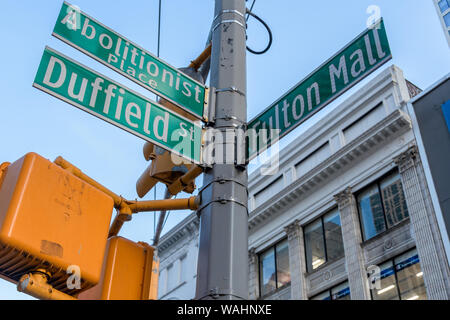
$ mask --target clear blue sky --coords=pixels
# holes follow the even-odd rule
[[[45,45],[49,46],[109,77],[153,99],[152,94],[51,36],[62,1],[58,0],[35,1],[27,0],[17,1],[7,0],[2,2],[0,14],[0,27],[3,43],[0,52],[0,91],[2,99],[0,105],[0,134],[1,138],[0,162],[16,160],[28,152],[34,151],[51,160],[60,155],[115,192],[131,199],[136,198],[135,182],[147,165],[142,155],[143,140],[102,121],[38,90],[31,87]],[[296,0],[274,1],[257,0],[253,10],[268,23],[274,35],[273,47],[263,56],[247,55],[248,119],[252,118],[354,38],[366,28],[367,7],[373,4],[378,5],[384,18],[393,57],[392,63],[402,68],[407,79],[424,89],[445,75],[450,71],[450,51],[431,0],[391,0],[300,1]],[[160,57],[176,67],[184,67],[203,50],[213,16],[214,0],[171,0],[162,2],[161,43]],[[157,50],[158,0],[107,1],[103,0],[77,0],[74,4],[96,19],[155,54]],[[151,241],[153,234],[153,213],[141,213],[125,226],[120,234],[136,241]],[[306,130],[310,130],[314,122],[378,73],[378,71],[282,140],[283,147]],[[263,49],[267,40],[266,32],[255,20],[249,19],[248,45],[255,49]],[[0,299],[28,299],[28,296],[18,293],[14,285],[0,279]],[[165,232],[187,216],[189,212],[171,213],[165,228]],[[162,199],[164,187],[158,186],[157,197]],[[145,199],[154,198],[151,192]],[[201,178],[196,181],[201,185]]]

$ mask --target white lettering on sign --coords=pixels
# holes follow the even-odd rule
[[[88,79],[80,77],[76,72],[72,72],[69,79],[67,95],[83,103],[88,98],[88,105],[93,108],[96,108],[99,94],[103,94],[103,104],[102,113],[109,114],[111,110],[111,106],[114,105],[115,117],[120,122],[123,118],[127,124],[134,128],[138,128],[142,115],[141,107],[137,103],[131,102],[127,104],[123,113],[123,97],[125,90],[113,84],[109,84],[104,90],[101,84],[105,81],[98,77],[90,84]],[[49,60],[43,81],[44,84],[56,89],[61,87],[68,80],[67,73],[67,67],[63,61],[53,56]],[[156,116],[152,124],[152,131],[156,138],[167,143],[169,124],[169,112],[163,112],[165,114]],[[143,129],[145,133],[149,134],[150,116],[152,107],[150,103],[146,103],[144,116]],[[185,135],[187,135],[186,127],[181,122],[179,130]],[[86,97],[86,89],[88,86],[92,87],[89,97]]]

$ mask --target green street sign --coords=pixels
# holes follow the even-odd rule
[[[207,99],[206,89],[204,85],[188,76],[121,35],[92,18],[83,12],[77,7],[64,1],[55,26],[52,35],[100,62],[147,89],[173,103],[199,119],[205,119],[206,112],[205,103]]]
[[[383,19],[379,21],[378,28],[367,29],[354,40],[291,89],[248,123],[248,159],[251,160],[327,105],[366,77],[392,58]]]
[[[46,46],[34,81],[33,86],[74,106],[139,137],[155,144],[196,164],[200,164],[201,156],[201,148],[202,130],[201,126],[175,113],[131,90]]]

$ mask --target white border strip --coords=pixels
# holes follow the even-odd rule
[[[128,132],[134,135],[152,143],[168,151],[186,159],[196,164],[200,164],[200,160],[197,161],[186,155],[181,154],[177,151],[171,149],[167,146],[165,146],[159,142],[137,132],[100,114],[95,112],[92,110],[87,108],[82,105],[71,100],[34,82],[33,82],[32,86],[49,94],[84,111]],[[152,101],[148,99],[128,88],[122,85],[121,85],[105,76],[104,76],[81,64],[76,62],[55,50],[47,46],[45,49],[58,55],[83,68],[85,68],[99,77],[103,77],[103,78],[124,89],[150,103],[172,114],[173,116],[178,117],[194,126],[197,126],[202,132],[202,128],[195,123],[167,109],[161,105]],[[201,160],[201,148],[200,150],[200,158]],[[200,138],[200,147],[201,145],[201,136]]]

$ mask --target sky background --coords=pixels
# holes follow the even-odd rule
[[[0,34],[3,42],[0,51],[0,135],[1,139],[0,162],[13,162],[29,152],[33,151],[52,161],[60,155],[78,167],[85,173],[127,199],[136,199],[135,182],[148,165],[142,154],[143,140],[32,87],[33,82],[45,45],[49,46],[136,91],[152,99],[154,95],[106,67],[51,36],[52,31],[62,4],[62,0],[22,1],[2,0],[0,14]],[[380,7],[394,59],[381,68],[284,138],[280,144],[281,149],[307,130],[313,130],[314,123],[390,65],[395,64],[403,70],[405,77],[420,88],[425,89],[450,72],[450,52],[432,0],[352,0],[336,1],[332,0],[310,1],[286,0],[282,1],[256,0],[253,11],[269,24],[274,37],[271,49],[264,55],[247,54],[247,87],[248,119],[251,119],[356,37],[366,28],[368,6],[375,5]],[[185,67],[203,51],[214,13],[214,0],[162,0],[160,57],[175,67]],[[70,3],[77,5],[86,13],[156,55],[158,31],[158,0],[107,1],[103,0],[78,0]],[[120,235],[136,241],[152,242],[154,227],[154,213],[139,213],[123,227]],[[248,46],[255,50],[263,50],[268,40],[266,30],[251,17],[248,22]],[[15,285],[0,279],[0,299],[32,299],[27,295],[17,292]],[[163,234],[187,216],[190,211],[171,212],[164,229]],[[164,186],[157,185],[156,198],[163,198]],[[250,163],[249,171],[255,170],[258,164]],[[153,199],[153,189],[144,199]],[[199,177],[196,184],[201,187],[203,177]],[[247,7],[254,1],[249,0]]]

